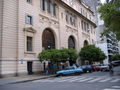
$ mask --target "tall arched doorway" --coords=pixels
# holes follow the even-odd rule
[[[84,47],[90,44],[88,42],[86,39],[84,42]]]
[[[68,40],[68,48],[72,48],[75,49],[75,41],[73,36],[70,36]]]
[[[53,33],[50,29],[46,29],[43,31],[42,38],[42,46],[43,50],[50,49],[54,49],[55,47],[55,38]]]

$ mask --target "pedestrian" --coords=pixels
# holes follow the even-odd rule
[[[45,74],[48,75],[49,75],[49,69],[48,65],[45,69]]]
[[[113,64],[111,62],[109,65],[109,70],[110,76],[113,76],[114,73],[113,68]]]

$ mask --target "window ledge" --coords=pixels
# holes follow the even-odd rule
[[[23,53],[27,54],[35,54],[37,53],[33,52],[32,52],[27,51]]]

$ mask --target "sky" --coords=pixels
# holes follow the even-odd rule
[[[101,0],[102,3],[106,2],[104,1],[106,0]]]

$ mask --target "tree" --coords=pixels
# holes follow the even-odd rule
[[[41,62],[45,60],[47,61],[51,61],[53,63],[64,62],[69,61],[70,62],[70,66],[71,65],[76,62],[76,60],[78,57],[77,51],[74,49],[63,49],[59,50],[55,49],[51,49],[49,50],[45,50],[38,54],[38,58]]]
[[[112,56],[112,60],[114,61],[115,60],[120,60],[120,54],[115,54],[117,55]]]
[[[76,61],[79,55],[78,54],[76,50],[72,48],[68,49],[67,48],[67,52],[69,56],[68,61],[69,59],[70,65],[71,66],[76,63]]]
[[[39,53],[38,57],[40,61],[44,61],[44,60],[53,62],[54,63],[58,62],[61,56],[61,54],[59,50],[55,49],[51,49],[49,50],[45,50],[40,53]]]
[[[47,61],[51,59],[51,54],[49,50],[46,50],[42,51],[42,52],[38,54],[38,58],[40,61],[41,62],[45,60]]]
[[[100,61],[104,60],[106,57],[104,53],[102,52],[100,48],[95,47],[95,45],[88,45],[84,47],[83,47],[79,53],[79,55],[82,61],[83,59],[83,61],[87,60],[91,63],[97,61],[99,62]]]
[[[58,68],[58,63],[60,59],[61,55],[60,51],[56,49],[51,49],[49,50],[45,50],[38,54],[38,58],[40,61],[41,62],[45,60],[45,61],[49,61],[47,68],[48,68],[50,74],[51,73],[55,73],[55,72]]]
[[[66,62],[69,58],[68,49],[64,48],[60,50],[61,56],[60,58],[61,62]]]
[[[101,17],[104,21],[104,24],[106,28],[106,29],[103,33],[103,35],[105,35],[110,32],[112,31],[113,32],[116,34],[116,37],[119,41],[120,39],[120,1],[118,0],[111,0],[113,1],[109,1],[109,2],[102,5],[101,6],[98,11],[99,11],[100,15],[101,13]]]

